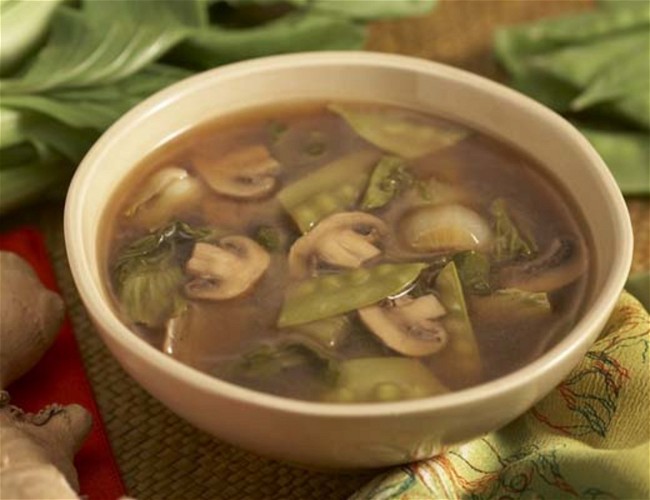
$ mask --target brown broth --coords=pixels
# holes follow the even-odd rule
[[[240,234],[254,237],[261,226],[280,228],[284,250],[272,254],[270,267],[252,292],[242,297],[223,301],[189,300],[187,305],[189,333],[172,356],[200,370],[252,388],[288,397],[318,401],[325,390],[313,366],[299,364],[276,377],[244,377],[232,374],[231,363],[260,343],[277,339],[281,334],[275,325],[288,281],[286,253],[292,241],[300,236],[300,231],[278,201],[273,196],[251,201],[236,200],[213,192],[208,187],[189,209],[183,208],[171,217],[197,226],[218,227],[227,234]],[[163,349],[164,327],[151,328],[132,322],[119,302],[113,270],[118,253],[129,243],[147,234],[149,228],[136,224],[125,212],[152,174],[168,165],[178,166],[196,176],[193,161],[197,156],[218,157],[226,151],[253,144],[264,144],[282,167],[278,180],[279,186],[286,186],[347,153],[369,146],[342,118],[329,112],[322,103],[303,103],[298,105],[259,109],[216,120],[183,134],[148,156],[118,190],[104,218],[108,225],[107,237],[101,244],[105,265],[104,274],[118,311],[126,324],[138,335],[157,348]],[[589,240],[581,216],[565,193],[529,158],[515,148],[473,130],[468,137],[451,146],[408,162],[410,171],[418,181],[434,178],[440,182],[457,186],[462,193],[461,203],[490,220],[489,204],[496,198],[505,198],[511,216],[517,227],[525,227],[541,251],[559,237],[569,237],[588,250]],[[481,380],[470,380],[459,374],[439,370],[435,353],[420,360],[452,391],[507,374],[525,365],[553,346],[576,321],[585,298],[590,271],[570,284],[548,295],[554,312],[533,323],[526,318],[507,321],[497,315],[473,316],[480,307],[481,296],[465,293],[466,299],[483,366]],[[336,359],[396,355],[365,328],[351,312],[351,332],[336,350]],[[419,254],[407,248],[395,231],[386,241],[382,259],[387,262],[432,260],[432,254]],[[409,201],[402,195],[373,213],[397,228]],[[410,112],[424,123],[445,125],[444,120]],[[192,248],[183,250],[185,260]]]

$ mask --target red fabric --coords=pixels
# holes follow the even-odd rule
[[[48,404],[55,403],[67,404],[76,403],[87,409],[93,416],[93,427],[82,448],[76,456],[75,461],[80,483],[80,494],[91,500],[115,500],[126,493],[88,380],[86,376],[79,351],[69,318],[66,318],[53,345],[31,371],[8,387],[12,404],[31,412],[37,411]],[[55,276],[49,260],[43,238],[39,232],[31,228],[20,228],[0,236],[0,249],[17,253],[31,264],[45,286],[50,289],[58,292]]]

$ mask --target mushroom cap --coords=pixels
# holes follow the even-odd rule
[[[569,238],[555,238],[544,253],[533,260],[507,266],[500,273],[499,282],[503,288],[515,288],[531,292],[551,292],[571,283],[585,273],[588,267],[588,257],[587,252],[582,241]]]
[[[394,301],[388,301],[382,305],[375,305],[364,308],[358,310],[359,316],[365,325],[390,348],[404,355],[418,357],[433,354],[441,350],[447,344],[447,333],[441,323],[435,320],[445,314],[445,310],[438,300],[432,295],[426,295],[418,298],[403,297]]]
[[[201,242],[195,244],[192,255],[186,265],[186,271],[195,278],[186,284],[185,289],[188,296],[199,299],[220,300],[230,299],[240,296],[252,288],[267,270],[270,264],[270,257],[266,250],[253,240],[243,236],[229,236],[221,239],[217,245]]]
[[[267,148],[261,145],[253,145],[245,148],[228,153],[216,160],[200,156],[194,159],[194,165],[205,182],[217,193],[236,198],[259,198],[269,194],[275,188],[277,181],[276,177],[281,165],[271,156]]]
[[[360,267],[363,263],[379,255],[382,251],[373,244],[388,233],[387,225],[380,219],[370,214],[363,212],[346,212],[334,214],[322,220],[308,233],[299,238],[291,247],[288,258],[289,272],[292,278],[299,279],[307,277],[312,271],[317,261],[321,260],[330,265],[351,269]]]

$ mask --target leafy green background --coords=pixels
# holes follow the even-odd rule
[[[85,152],[106,128],[131,107],[153,93],[197,71],[241,59],[296,51],[357,49],[363,46],[366,36],[366,22],[377,19],[424,14],[434,6],[436,0],[353,0],[342,2],[323,0],[230,0],[226,1],[184,0],[135,1],[131,0],[82,0],[78,2],[59,0],[0,0],[0,18],[2,37],[0,50],[0,214],[40,198],[57,186],[65,186]]]

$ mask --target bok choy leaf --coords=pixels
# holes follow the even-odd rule
[[[190,68],[204,68],[249,57],[302,50],[345,49],[360,48],[367,34],[362,22],[368,19],[418,14],[430,7],[433,0],[374,2],[335,6],[322,1],[230,0],[226,3],[207,0],[159,0],[155,1],[117,0],[79,0],[71,3],[60,0],[1,0],[0,4],[2,43],[0,47],[0,119],[2,130],[0,149],[4,160],[10,158],[13,166],[24,166],[23,176],[34,176],[36,163],[51,164],[36,153],[36,142],[41,142],[61,155],[56,165],[74,166],[94,139],[126,111],[151,94],[191,74]],[[33,193],[51,184],[40,179],[26,179],[22,184],[29,185],[30,198],[13,197],[10,203],[0,200],[0,212],[34,200]],[[224,4],[231,18],[245,18],[251,8],[271,13],[251,22],[233,23],[221,18]],[[0,169],[0,184],[7,184],[7,169]],[[51,119],[22,121],[23,114]],[[22,170],[11,172],[13,183]],[[67,172],[54,176],[63,179],[70,177]],[[52,123],[52,133],[43,129]]]
[[[286,335],[273,342],[265,343],[243,355],[232,367],[235,373],[247,377],[269,377],[277,375],[289,369],[304,365],[313,366],[325,381],[332,381],[336,379],[338,372],[338,360],[332,351],[318,343],[306,338],[302,338],[290,335]]]
[[[50,20],[57,7],[64,0],[52,0],[35,2],[31,0],[1,0],[0,5],[0,17],[2,21],[2,44],[0,44],[0,75],[7,74],[17,66],[25,56],[35,49],[45,36],[47,32]]]
[[[183,271],[183,262],[189,253],[194,242],[210,240],[214,230],[202,228],[195,228],[183,222],[173,222],[134,241],[123,248],[118,255],[113,268],[113,277],[115,288],[127,315],[132,321],[152,327],[161,326],[165,321],[179,312],[185,304],[181,291],[181,286],[185,279]]]
[[[237,30],[215,27],[209,30],[193,30],[188,38],[170,53],[172,60],[193,67],[203,69],[247,58],[294,52],[298,46],[302,50],[338,50],[361,47],[365,38],[364,27],[341,17],[322,14],[297,12],[293,13],[259,26]]]
[[[522,258],[531,258],[537,251],[537,246],[533,240],[524,236],[511,218],[508,211],[506,201],[500,197],[492,203],[490,210],[494,218],[494,227],[495,237],[493,247],[493,254],[496,261],[500,262]]]
[[[133,74],[156,60],[188,35],[190,27],[198,27],[205,24],[198,2],[163,0],[152,2],[133,2],[129,0],[113,0],[109,2],[86,1],[81,11],[64,6],[57,9],[53,19],[48,44],[37,55],[25,70],[11,78],[0,80],[0,86],[3,96],[84,87],[115,82]]]

